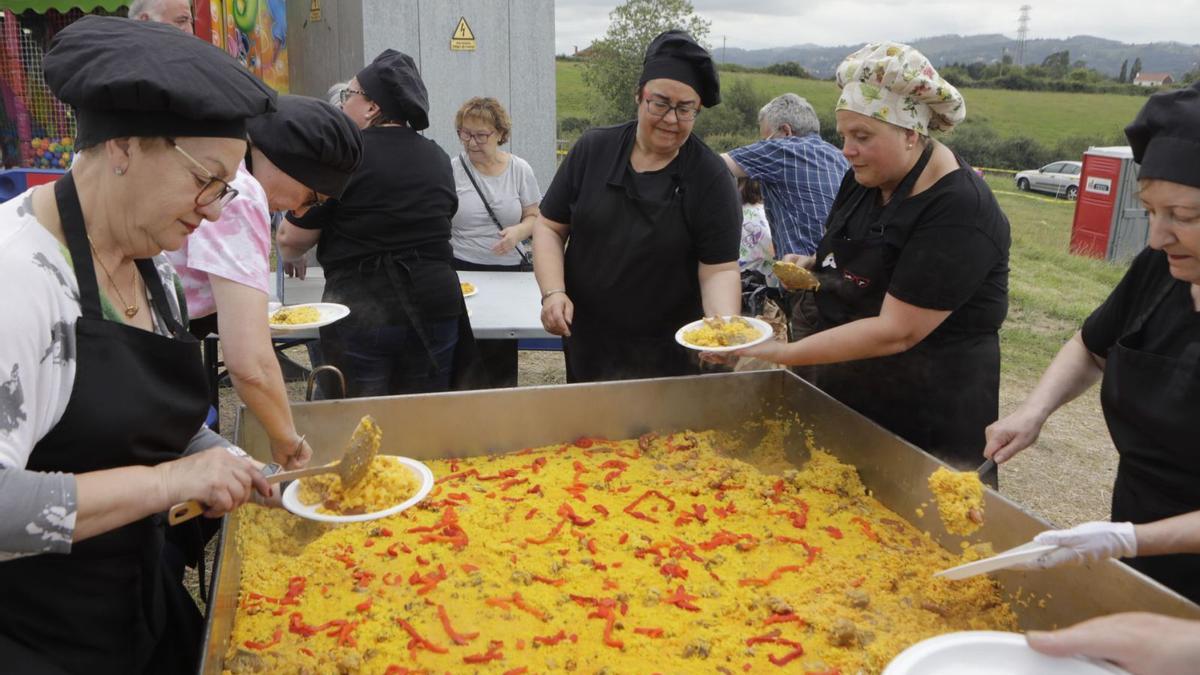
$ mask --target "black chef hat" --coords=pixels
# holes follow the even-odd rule
[[[1130,125],[1124,129],[1131,146],[1135,162],[1140,164],[1139,178],[1159,179],[1200,188],[1200,83],[1195,83],[1191,87],[1152,95]]]
[[[360,162],[362,153],[362,142],[359,130],[345,113],[324,101],[304,96],[282,95],[277,98],[277,111],[247,120],[247,131],[253,145],[282,171],[307,187],[323,195],[340,198],[348,181]]]
[[[75,108],[78,126],[76,146],[87,147],[109,139],[121,137],[185,136],[245,138],[245,119],[274,110],[275,93],[228,54],[205,41],[165,24],[114,17],[86,16],[57,33],[44,57],[43,68],[48,87],[57,97]]]
[[[427,91],[413,59],[409,55],[387,48],[376,59],[357,74],[357,80],[369,98],[378,104],[387,119],[405,122],[416,131],[429,127],[428,116],[429,105]]]
[[[720,103],[719,78],[710,54],[685,31],[671,30],[661,34],[653,40],[647,49],[639,82],[639,90],[647,81],[660,78],[676,80],[690,86],[699,94],[703,107],[713,107]]]

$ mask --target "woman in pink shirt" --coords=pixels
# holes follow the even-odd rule
[[[191,332],[199,338],[219,332],[223,345],[223,356],[236,392],[268,432],[273,458],[288,469],[305,465],[312,450],[296,433],[281,372],[270,338],[267,306],[270,290],[271,211],[292,211],[299,214],[327,199],[339,197],[361,158],[361,137],[356,126],[337,108],[314,98],[285,95],[278,97],[278,111],[248,121],[249,149],[230,186],[238,192],[217,221],[204,223],[170,259],[183,279]]]

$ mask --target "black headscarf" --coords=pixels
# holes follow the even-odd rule
[[[250,119],[247,123],[247,131],[253,145],[283,172],[318,193],[336,198],[340,198],[349,179],[361,161],[362,142],[359,130],[345,113],[324,101],[308,97],[281,94],[277,100],[277,111]]]
[[[274,110],[276,94],[228,54],[205,41],[164,24],[115,17],[85,16],[56,34],[43,60],[43,73],[53,95],[75,108],[78,126],[77,147],[88,147],[112,138],[129,137],[179,136],[245,138],[245,119]]]
[[[647,82],[654,79],[669,79],[681,82],[693,88],[700,96],[702,105],[707,108],[720,104],[720,90],[718,74],[710,54],[685,31],[673,30],[661,34],[653,40],[647,49],[639,82],[639,89]]]
[[[427,91],[413,59],[408,55],[388,48],[357,74],[357,80],[369,98],[378,104],[387,119],[405,122],[416,131],[429,127],[428,115],[429,107]]]
[[[1200,81],[1187,88],[1152,95],[1134,120],[1124,131],[1132,148],[1134,161],[1140,164],[1138,178],[1159,179],[1200,188]]]

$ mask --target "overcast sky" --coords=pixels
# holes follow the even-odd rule
[[[692,0],[698,14],[711,21],[710,43],[719,49],[724,36],[729,47],[753,49],[810,43],[829,46],[852,45],[876,39],[910,40],[933,35],[999,33],[1015,38],[1022,1],[990,0],[724,0]],[[1177,41],[1191,44],[1200,43],[1200,0],[1059,0],[1052,2],[1027,1],[1030,6],[1029,38],[1060,38],[1085,34],[1131,43]],[[572,53],[574,46],[582,49],[608,29],[608,15],[621,0],[555,0],[557,53]]]

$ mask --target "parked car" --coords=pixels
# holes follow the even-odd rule
[[[1035,170],[1029,170],[1020,172],[1015,175],[1016,186],[1023,191],[1035,191],[1047,193],[1073,200],[1078,196],[1082,162],[1076,161],[1061,161],[1052,163]]]

